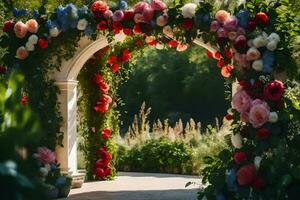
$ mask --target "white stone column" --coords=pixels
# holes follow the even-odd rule
[[[58,81],[54,83],[59,87],[60,93],[58,99],[60,106],[60,110],[63,120],[61,128],[61,132],[63,132],[64,136],[63,143],[63,147],[57,146],[56,148],[57,160],[60,164],[62,172],[76,174],[77,172],[77,118],[76,120],[77,112],[77,89],[78,81],[69,80],[71,81]]]

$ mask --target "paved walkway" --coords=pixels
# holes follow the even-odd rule
[[[197,196],[198,186],[192,185],[185,189],[185,184],[190,181],[195,182],[200,182],[199,178],[194,176],[175,175],[167,174],[141,173],[130,173],[120,172],[118,177],[113,181],[107,181],[93,182],[85,183],[82,188],[78,189],[73,189],[69,195],[68,200],[196,200]]]

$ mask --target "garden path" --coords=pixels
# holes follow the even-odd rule
[[[192,185],[185,189],[185,184],[190,181],[199,183],[200,179],[196,176],[177,175],[169,174],[143,173],[130,173],[120,172],[117,178],[113,181],[105,181],[84,183],[82,188],[78,189],[73,189],[69,195],[68,200],[193,200],[197,199],[197,193],[199,186],[195,185]]]

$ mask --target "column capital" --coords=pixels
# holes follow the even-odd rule
[[[66,81],[55,81],[54,85],[55,84],[60,90],[71,90],[75,89],[78,85],[78,81],[74,80],[70,80]]]

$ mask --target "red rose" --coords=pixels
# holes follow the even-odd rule
[[[125,21],[129,21],[133,19],[134,15],[134,11],[132,10],[126,10],[124,13],[124,19]]]
[[[7,70],[7,68],[2,66],[0,66],[0,74],[5,74]]]
[[[104,168],[108,166],[109,165],[109,161],[111,160],[98,159],[95,164],[95,168]]]
[[[184,26],[182,27],[186,30],[188,30],[192,29],[193,25],[193,20],[191,19],[185,19],[182,25]]]
[[[123,28],[123,26],[121,22],[119,21],[114,21],[112,25],[112,27],[114,30],[115,34],[121,33],[120,32]]]
[[[110,55],[108,58],[108,64],[113,65],[116,61],[117,63],[118,57],[114,55]]]
[[[102,83],[104,80],[102,76],[101,75],[97,73],[96,75],[95,73],[94,80],[93,78],[94,83],[98,85]]]
[[[100,89],[103,93],[107,94],[110,88],[108,84],[107,83],[103,81],[103,83],[102,81],[99,85]]]
[[[176,40],[172,40],[168,42],[168,45],[171,47],[176,48],[178,46],[178,42]]]
[[[231,50],[226,48],[224,51],[225,55],[228,59],[232,59],[233,55],[232,51]]]
[[[264,25],[267,25],[269,22],[269,18],[267,14],[263,12],[260,12],[255,15],[255,19],[256,23]]]
[[[109,95],[103,94],[99,101],[105,103],[109,104],[110,103],[112,102],[112,99]]]
[[[108,28],[108,24],[106,20],[101,20],[97,25],[97,29],[103,31],[107,29]]]
[[[284,92],[284,86],[282,82],[278,80],[274,80],[266,85],[264,89],[264,95],[267,100],[278,101],[279,99],[280,101],[283,96]]]
[[[225,117],[227,121],[228,120],[229,121],[233,119],[233,116],[231,114],[227,114]]]
[[[138,34],[143,32],[141,30],[140,24],[135,24],[134,27],[134,32]]]
[[[100,178],[101,178],[105,177],[105,173],[103,169],[101,168],[96,168],[95,173],[96,176]]]
[[[138,46],[139,46],[143,45],[143,41],[139,40],[138,40],[134,43]]]
[[[109,107],[109,104],[101,102],[97,102],[96,107],[95,105],[94,109],[96,112],[100,112],[104,113],[108,111]]]
[[[220,52],[216,51],[214,54],[214,58],[218,60],[221,59],[222,56]]]
[[[234,43],[234,48],[237,50],[244,50],[247,46],[247,40],[245,36],[243,35],[239,35],[236,39]]]
[[[130,28],[124,28],[123,31],[125,35],[131,35],[132,33],[132,29]]]
[[[120,67],[120,64],[114,63],[116,64],[111,65],[111,69],[113,72],[114,73],[118,72]]]
[[[247,154],[244,152],[236,152],[233,157],[236,163],[237,164],[241,164],[241,162],[245,160],[247,158]]]
[[[232,65],[229,64],[224,67],[222,67],[221,72],[222,76],[226,78],[229,78],[231,75],[232,70],[234,69]]]
[[[266,184],[265,180],[263,179],[264,178],[258,177],[253,184],[253,188],[256,190],[261,190],[265,188]]]
[[[3,32],[8,32],[14,28],[14,24],[13,20],[10,20],[6,21],[3,25]]]
[[[107,46],[103,48],[102,51],[103,53],[107,53],[110,49],[110,48],[111,47]]]
[[[225,63],[223,59],[219,59],[221,60],[218,60],[217,65],[218,68],[220,68],[224,67]]]
[[[113,170],[109,167],[106,168],[104,174],[105,172],[105,176],[107,176],[111,175],[112,171]]]
[[[103,139],[108,140],[111,134],[111,130],[108,128],[103,128],[105,129],[101,129],[103,130],[101,131]]]
[[[255,179],[256,175],[256,169],[254,164],[249,164],[244,166],[239,169],[236,175],[237,177],[237,181],[240,185],[244,186],[245,185],[249,185],[253,183]]]
[[[213,58],[213,53],[211,51],[207,51],[207,57],[209,58]]]
[[[262,138],[260,139],[265,139],[269,137],[270,137],[271,133],[267,128],[261,128],[259,129],[258,129],[256,133],[257,137]]]
[[[42,38],[41,37],[38,41],[38,44],[40,48],[44,49],[48,47],[48,41],[46,39]]]
[[[249,20],[246,26],[246,29],[250,31],[254,31],[256,27],[256,24],[254,20]]]
[[[102,14],[109,9],[108,4],[107,6],[106,2],[100,1],[95,1],[91,6],[91,10],[93,13]]]
[[[27,96],[23,95],[22,95],[21,99],[21,103],[24,107],[27,103]]]
[[[129,50],[128,49],[124,49],[126,50],[123,50],[121,58],[121,62],[128,62],[131,58],[131,54]]]

